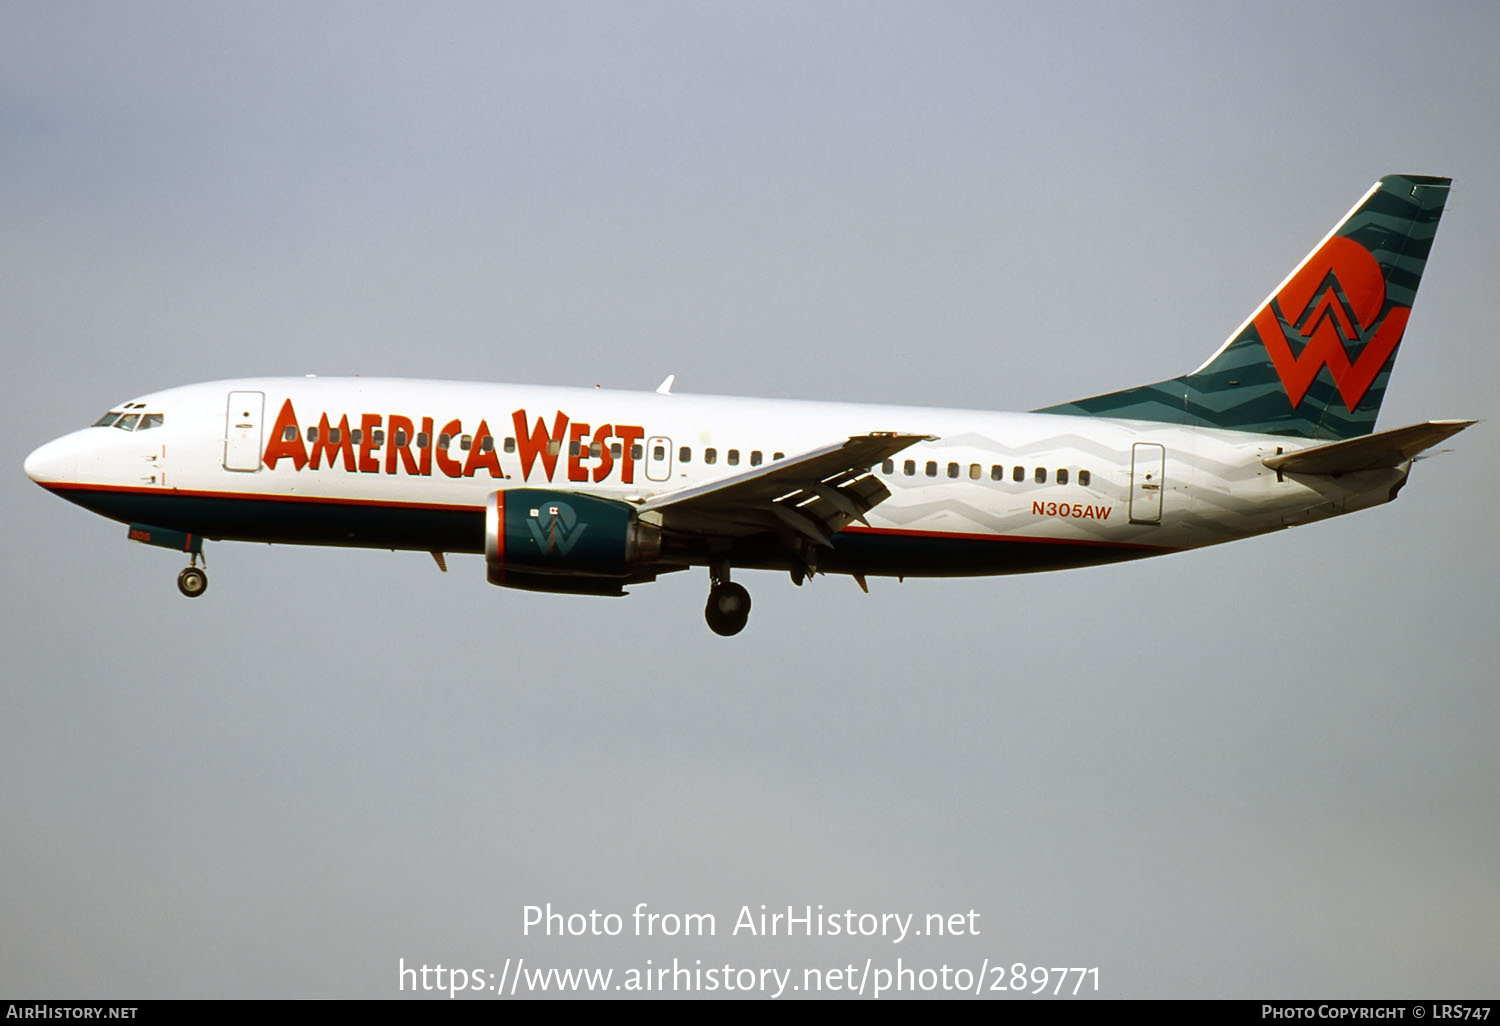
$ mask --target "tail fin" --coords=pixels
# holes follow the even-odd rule
[[[1442,177],[1391,175],[1379,180],[1206,363],[1190,375],[1035,411],[1047,413],[1117,417],[1327,439],[1353,438],[1371,433],[1452,180]]]

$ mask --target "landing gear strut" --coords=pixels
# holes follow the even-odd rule
[[[177,584],[179,590],[184,597],[194,598],[199,597],[207,590],[208,580],[205,570],[197,566],[198,554],[193,552],[190,566],[179,573]]]
[[[711,587],[705,611],[705,617],[711,630],[721,636],[731,636],[740,632],[746,625],[751,605],[750,595],[744,587],[729,581],[729,569],[727,561],[711,567]]]

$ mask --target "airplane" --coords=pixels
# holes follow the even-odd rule
[[[1343,515],[1394,500],[1420,454],[1475,422],[1441,419],[1374,433],[1375,422],[1451,183],[1441,176],[1392,175],[1379,179],[1199,369],[1179,377],[1022,413],[678,394],[670,375],[655,392],[353,377],[247,378],[168,388],[113,406],[94,425],[46,443],[25,459],[24,471],[47,491],[127,526],[128,539],[189,554],[177,587],[188,598],[206,593],[205,539],[427,551],[445,573],[449,553],[483,553],[491,584],[536,591],[612,597],[671,572],[706,566],[710,585],[704,617],[715,634],[733,636],[747,625],[751,595],[730,573],[744,568],[787,572],[797,586],[817,574],[847,574],[868,593],[867,577],[979,576],[1074,568],[1183,551]]]

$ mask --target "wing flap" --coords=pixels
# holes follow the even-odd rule
[[[1281,472],[1326,475],[1334,475],[1367,470],[1394,468],[1473,424],[1475,420],[1440,420],[1431,421],[1335,443],[1264,458],[1261,462],[1268,468]]]
[[[770,531],[789,532],[822,547],[831,546],[831,537],[852,522],[863,521],[868,511],[891,495],[885,485],[869,471],[872,466],[919,441],[930,441],[935,436],[882,432],[856,436],[720,480],[655,497],[639,506],[641,514],[657,513],[668,530],[734,536]]]

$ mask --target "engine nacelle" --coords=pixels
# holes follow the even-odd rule
[[[528,590],[607,595],[620,595],[624,584],[655,579],[651,567],[660,554],[661,534],[658,526],[642,522],[628,503],[577,493],[539,489],[515,489],[490,493],[486,504],[485,549],[489,583]]]

